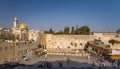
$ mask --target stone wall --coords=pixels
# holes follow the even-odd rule
[[[36,35],[35,39],[36,37],[36,41],[31,42],[27,41],[29,42],[25,41],[27,42],[23,41],[21,41],[17,43],[12,42],[10,43],[5,41],[1,42],[0,43],[0,62],[2,60],[6,60],[11,61],[12,60],[16,60],[16,58],[20,58],[22,56],[27,56],[28,57],[33,55],[34,57],[35,53],[35,52],[40,53],[42,50],[43,52],[43,46],[45,46],[45,34],[42,33],[42,32],[38,32],[34,34]],[[38,47],[41,43],[41,47],[40,48]]]
[[[13,45],[14,47],[13,43],[10,43],[0,42],[0,60],[4,60],[13,58]]]
[[[86,42],[90,40],[92,40],[96,38],[96,36],[92,35],[57,35],[47,34],[46,37],[46,43],[47,49],[57,49],[55,48],[59,49],[63,48],[64,49],[83,49]]]
[[[99,32],[97,33],[93,33],[93,35],[58,35],[46,34],[46,45],[47,49],[56,49],[54,50],[63,49],[83,49],[85,45],[86,42],[90,40],[99,39],[99,38],[105,43],[103,44],[110,45],[108,42],[110,39],[114,39],[120,41],[120,37],[116,37],[116,33],[107,33],[103,32],[105,33]],[[114,45],[113,47],[111,44],[111,48],[115,49],[119,48],[117,49],[120,49],[120,44],[115,45],[117,44]]]
[[[23,56],[28,56],[26,57],[34,56],[34,52],[41,52],[42,50],[42,48],[40,48],[36,47],[40,44],[37,42],[31,43],[19,44],[4,42],[0,42],[0,61],[3,60],[12,61],[17,59],[15,58],[21,58]]]

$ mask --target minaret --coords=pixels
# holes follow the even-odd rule
[[[15,17],[13,22],[14,28],[18,28],[18,22],[17,17]]]

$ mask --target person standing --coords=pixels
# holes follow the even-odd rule
[[[67,64],[71,63],[70,62],[70,58],[68,56],[67,60]]]

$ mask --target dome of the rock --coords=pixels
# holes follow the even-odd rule
[[[28,29],[28,27],[25,23],[21,23],[19,27],[22,29]]]

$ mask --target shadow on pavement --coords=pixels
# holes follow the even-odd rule
[[[97,66],[93,63],[91,64],[86,62],[82,63],[75,61],[71,61],[73,60],[67,61],[60,60],[58,61],[39,61],[35,63],[30,65],[22,64],[21,64],[17,62],[8,62],[1,64],[0,65],[0,69],[120,69],[120,67],[118,66],[105,66],[103,65]]]

